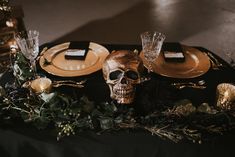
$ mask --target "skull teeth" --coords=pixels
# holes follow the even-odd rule
[[[118,89],[114,90],[114,92],[115,94],[123,97],[127,97],[133,94],[134,93],[133,90],[129,89],[130,90],[119,89]]]

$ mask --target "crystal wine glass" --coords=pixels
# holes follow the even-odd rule
[[[153,31],[148,31],[143,33],[139,36],[141,36],[142,46],[144,57],[148,63],[148,72],[149,72],[153,71],[152,64],[154,64],[154,63],[159,55],[162,47],[162,45],[165,39],[166,38],[164,34],[159,32]]]
[[[26,31],[20,32],[15,35],[15,39],[21,51],[26,58],[29,59],[31,66],[31,67],[33,71],[35,75],[36,73],[36,64],[35,60],[38,55],[39,51],[39,32],[35,30],[30,30]]]

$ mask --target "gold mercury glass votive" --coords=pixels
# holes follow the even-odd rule
[[[217,102],[216,106],[224,110],[228,110],[235,109],[235,85],[228,83],[222,83],[217,86],[216,98],[217,96]]]
[[[40,94],[44,92],[49,93],[51,91],[52,87],[52,81],[48,78],[42,77],[44,78],[38,78],[32,81],[30,86],[31,86],[32,91],[36,93],[36,94]]]

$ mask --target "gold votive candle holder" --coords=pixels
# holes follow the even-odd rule
[[[235,85],[234,85],[230,83],[222,83],[217,86],[216,97],[216,106],[221,109],[224,110],[228,110],[235,109]]]
[[[45,92],[46,93],[50,93],[52,88],[52,82],[49,78],[43,77],[42,78],[38,78],[32,81],[30,86],[33,92],[37,93],[35,94],[40,94]]]

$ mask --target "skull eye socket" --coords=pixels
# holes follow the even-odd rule
[[[139,77],[138,73],[134,71],[130,70],[126,72],[126,76],[131,79],[133,80],[137,80]]]
[[[123,72],[119,70],[118,70],[111,72],[109,75],[109,79],[111,80],[115,80],[121,77]]]

